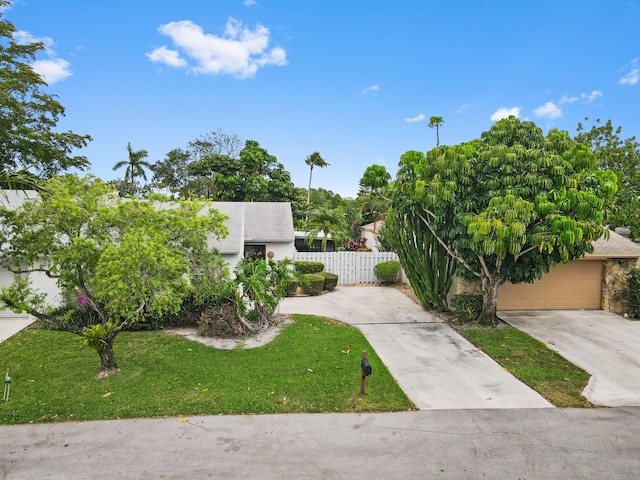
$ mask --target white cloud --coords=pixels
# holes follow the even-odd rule
[[[405,118],[405,121],[409,123],[419,122],[425,119],[425,115],[421,113],[416,116],[411,118]]]
[[[243,5],[247,6],[251,6],[256,4],[256,0],[244,0],[243,3]]]
[[[631,70],[626,74],[620,78],[619,83],[623,85],[636,85],[640,78],[640,68],[638,65],[640,61],[640,57],[635,57],[630,63],[629,67]]]
[[[543,106],[539,107],[534,110],[534,115],[537,117],[541,117],[550,119],[554,119],[562,117],[562,110],[553,102],[546,102]]]
[[[162,25],[158,29],[160,33],[171,38],[177,50],[171,50],[166,47],[161,47],[147,54],[151,61],[159,63],[165,63],[172,66],[187,66],[191,62],[190,68],[194,73],[215,75],[228,74],[243,78],[254,77],[258,69],[267,65],[273,65],[282,66],[287,64],[285,49],[277,47],[268,50],[270,35],[269,29],[261,25],[257,25],[254,30],[244,27],[240,21],[230,17],[226,24],[224,34],[220,36],[204,33],[201,27],[188,20],[172,22]],[[184,60],[184,65],[178,65],[182,59],[180,53],[189,60]]]
[[[510,108],[502,107],[495,112],[491,115],[490,119],[495,122],[504,119],[508,118],[510,116],[514,116],[519,119],[520,113],[520,107],[514,107]]]
[[[187,61],[180,57],[179,51],[174,50],[170,50],[165,45],[156,49],[149,53],[144,54],[153,62],[156,63],[162,63],[172,67],[179,68],[187,66]]]
[[[603,95],[602,91],[598,90],[595,90],[590,93],[592,94],[587,94],[581,93],[581,98],[587,103],[591,103],[599,97]]]
[[[572,96],[570,97],[565,94],[564,94],[561,99],[557,101],[558,104],[573,103],[578,101],[579,100],[578,97]],[[584,94],[581,95],[584,97]]]
[[[458,114],[460,114],[470,109],[472,104],[466,103],[459,106],[456,112]]]
[[[72,75],[69,62],[61,58],[57,58],[56,54],[53,48],[55,43],[51,37],[37,37],[26,31],[19,30],[13,33],[14,42],[23,45],[40,42],[44,45],[44,53],[49,57],[48,59],[36,60],[31,64],[32,69],[41,76],[48,85],[61,81]]]
[[[37,60],[31,65],[33,70],[44,78],[45,82],[49,85],[65,79],[72,75],[72,71],[70,69],[70,63],[62,59],[49,59],[47,60]]]
[[[375,84],[365,88],[360,92],[363,94],[365,94],[371,92],[377,92],[381,89],[380,88],[379,84]]]

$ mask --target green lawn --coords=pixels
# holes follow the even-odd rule
[[[415,409],[358,329],[323,317],[294,315],[294,323],[289,325],[269,344],[253,349],[220,350],[165,332],[123,332],[115,340],[115,355],[122,373],[98,380],[99,360],[96,351],[81,346],[77,335],[31,327],[0,344],[0,368],[9,369],[12,380],[10,401],[0,403],[0,424],[16,424],[60,421],[218,414],[399,411]],[[361,350],[366,350],[374,373],[368,378],[365,398],[359,397]]]
[[[523,332],[514,328],[473,327],[468,329],[459,329],[459,333],[483,351],[517,378],[558,407],[589,407],[590,403],[581,395],[590,377],[589,373],[574,365],[542,343]]]

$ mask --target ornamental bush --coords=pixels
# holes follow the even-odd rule
[[[322,275],[308,273],[303,275],[309,283],[308,285],[301,285],[302,292],[308,295],[318,295],[322,294],[325,280],[325,279]]]
[[[331,291],[335,289],[337,285],[339,276],[335,274],[328,272],[321,272],[317,274],[321,276],[325,279],[324,280],[323,290]]]
[[[635,267],[629,270],[627,277],[627,284],[624,293],[624,295],[628,303],[629,309],[629,314],[634,318],[640,318],[640,268]]]
[[[399,282],[399,275],[401,266],[400,262],[395,260],[391,260],[377,264],[374,268],[374,273],[377,279],[383,284],[393,284]]]
[[[298,273],[303,274],[314,274],[322,272],[324,269],[324,264],[320,262],[313,262],[299,261],[295,263],[295,269]]]
[[[457,317],[459,323],[462,324],[475,321],[477,320],[482,310],[483,302],[483,296],[480,294],[457,294],[452,296],[451,303],[453,310]]]

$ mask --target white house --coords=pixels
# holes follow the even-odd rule
[[[211,239],[210,246],[217,248],[220,253],[232,269],[242,257],[269,258],[275,260],[292,259],[295,251],[294,242],[295,238],[292,213],[290,204],[283,202],[212,202],[210,206],[229,218],[225,223],[229,230],[229,235],[221,240]]]

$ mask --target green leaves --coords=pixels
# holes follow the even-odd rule
[[[478,140],[454,146],[435,148],[425,155],[411,150],[401,157],[397,179],[394,185],[393,208],[402,213],[407,223],[410,217],[418,217],[448,251],[470,274],[483,280],[486,289],[484,298],[495,301],[496,289],[504,281],[532,281],[547,271],[550,265],[582,256],[592,248],[591,243],[605,232],[601,207],[616,190],[615,176],[610,172],[594,171],[595,156],[589,149],[572,141],[566,132],[552,130],[546,137],[533,122],[521,122],[513,116],[497,123]],[[409,249],[426,247],[412,244],[411,238],[398,238]]]

